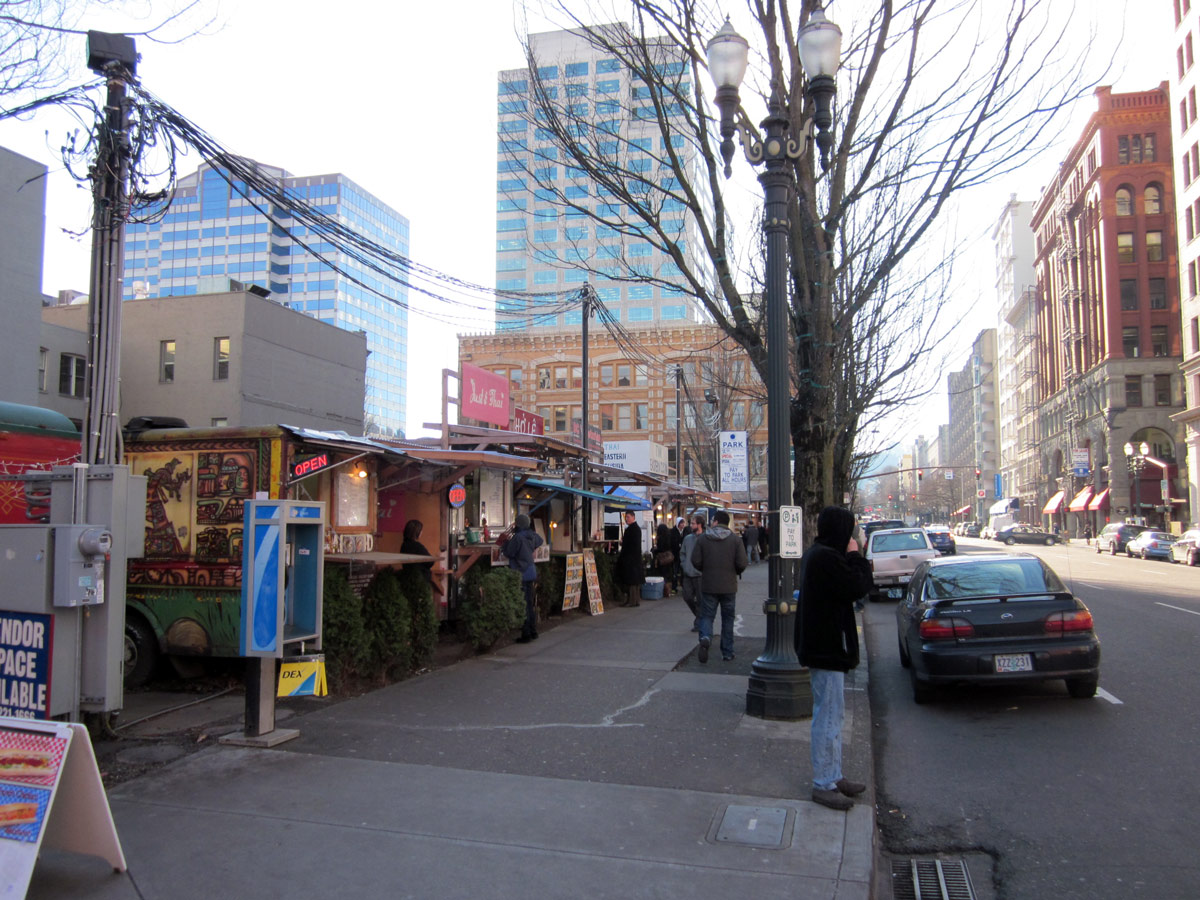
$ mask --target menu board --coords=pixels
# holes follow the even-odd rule
[[[593,549],[588,549],[583,552],[585,576],[589,601],[590,613],[594,615],[604,614],[603,603]]]
[[[41,722],[0,716],[0,897],[25,896],[43,839],[48,846],[100,856],[110,862],[115,871],[125,871],[126,866],[86,727],[77,723]]]
[[[577,608],[580,602],[582,584],[584,576],[584,553],[568,554],[566,558],[566,566],[563,603],[562,607],[564,611]]]

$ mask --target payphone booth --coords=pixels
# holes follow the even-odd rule
[[[248,659],[247,669],[245,738],[226,741],[269,747],[299,735],[295,729],[276,729],[274,722],[276,660],[284,659],[286,649],[302,652],[321,649],[325,507],[323,502],[280,500],[256,500],[245,503],[240,646],[240,654]]]

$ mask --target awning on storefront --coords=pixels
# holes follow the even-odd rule
[[[556,482],[552,482],[529,478],[525,480],[524,486],[560,493],[572,494],[590,499],[603,501],[606,505],[618,508],[649,509],[644,500],[633,495],[627,498],[617,495],[594,492]]]
[[[957,516],[962,515],[968,512],[972,509],[971,505],[966,505],[961,508],[955,511],[952,515]]]
[[[1057,512],[1062,505],[1066,491],[1057,491],[1049,500],[1042,509],[1043,514],[1053,514]]]
[[[1092,495],[1092,487],[1086,484],[1070,502],[1067,507],[1069,511],[1076,512],[1081,512],[1086,510]]]
[[[1087,509],[1090,511],[1098,511],[1107,510],[1108,504],[1109,489],[1106,488],[1094,496],[1088,504]]]

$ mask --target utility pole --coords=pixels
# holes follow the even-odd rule
[[[675,401],[676,413],[675,434],[676,456],[676,478],[679,483],[683,483],[683,461],[681,449],[681,418],[682,414],[681,399],[682,365],[675,364]]]
[[[589,322],[594,310],[595,292],[588,282],[582,289],[582,329],[581,342],[582,370],[581,425],[580,429],[581,443],[585,451],[581,464],[581,486],[584,491],[589,490],[588,467],[591,454],[589,428],[590,419],[589,406]],[[584,544],[590,543],[592,536],[591,518],[592,500],[583,497],[582,524]]]

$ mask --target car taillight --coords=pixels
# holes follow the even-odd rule
[[[1054,613],[1046,618],[1044,624],[1045,632],[1050,635],[1092,631],[1094,626],[1092,614],[1087,610],[1076,610],[1074,611]]]
[[[919,635],[924,640],[948,640],[974,636],[974,626],[968,621],[958,617],[939,617],[922,620],[919,625]]]

